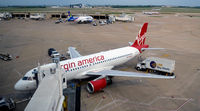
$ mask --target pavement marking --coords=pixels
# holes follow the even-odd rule
[[[182,105],[178,107],[175,111],[177,111],[182,108],[185,104],[192,100],[192,98],[189,99],[182,104]]]
[[[197,77],[200,73],[200,71],[198,71],[195,73],[191,76],[189,76],[191,77],[187,79],[190,80],[186,83],[182,85],[184,85],[184,87],[180,87],[181,89],[179,92],[183,93],[184,91],[189,89],[189,88],[194,82]]]
[[[151,107],[152,104],[161,99],[175,100],[182,101],[186,101],[184,103],[179,106],[176,110],[168,110],[171,111],[177,111],[187,103],[194,100],[193,98],[177,98],[173,97],[175,98],[169,97],[159,96],[157,97],[151,101],[147,103],[144,103],[140,102],[140,103],[133,101],[131,101],[127,99],[129,101],[125,101],[128,103],[132,103],[134,106],[139,107],[143,107],[148,106],[145,108],[149,108],[154,110],[158,110],[158,111],[161,109],[156,107]],[[165,110],[169,111],[166,109],[165,109]]]
[[[109,91],[105,91],[105,93],[107,93],[111,99],[112,101],[102,106],[99,105],[103,102],[104,99],[101,99],[96,106],[94,110],[94,111],[98,111],[102,110],[106,108],[108,108],[108,110],[112,108],[118,107],[118,106],[127,102],[128,102],[128,99],[123,100],[121,99],[114,99],[112,95]],[[120,102],[120,104],[117,104],[117,102]]]
[[[178,98],[166,97],[159,97],[162,99],[171,99],[178,100],[182,100],[185,101],[189,99],[187,98]],[[190,98],[192,102],[194,99]]]
[[[11,83],[6,85],[0,86],[0,90],[2,88],[11,88],[9,87],[14,85],[12,83],[14,82],[9,82]]]
[[[14,68],[15,73],[16,71],[17,73],[20,77],[21,79],[23,76],[23,75],[15,69]]]
[[[107,92],[109,94],[112,100],[113,102],[114,100],[114,99],[111,93],[109,92],[111,91],[104,91]],[[115,105],[117,105],[116,102]]]
[[[94,110],[94,111],[98,111],[97,108],[101,103],[102,103],[103,99],[101,99],[96,106]]]
[[[128,102],[126,101],[119,100],[115,100],[111,102],[98,108],[99,109],[95,109],[95,111],[99,111],[108,107],[108,108],[112,108],[109,106],[117,107],[112,105],[115,104],[117,102],[123,102],[119,104],[118,105],[118,106],[122,104]]]
[[[30,100],[32,98],[27,98],[20,101],[17,101],[16,104],[17,104]]]

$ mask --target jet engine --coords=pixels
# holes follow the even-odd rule
[[[107,78],[103,78],[98,80],[93,80],[89,82],[88,82],[87,86],[87,90],[89,93],[93,93],[101,90],[107,86],[108,85],[112,83],[112,81],[110,77],[105,77]]]

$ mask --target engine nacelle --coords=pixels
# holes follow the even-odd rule
[[[106,78],[104,78],[94,81],[92,81],[88,82],[87,87],[87,89],[89,93],[93,93],[102,89],[106,87],[107,83]]]
[[[97,80],[88,82],[87,87],[87,89],[89,93],[93,93],[98,91],[104,88],[108,85],[112,84],[112,79],[111,78],[113,77],[107,77]]]

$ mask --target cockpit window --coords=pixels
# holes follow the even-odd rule
[[[32,77],[28,77],[28,80],[32,80]]]
[[[22,80],[33,80],[33,78],[31,77],[23,77]]]
[[[23,77],[22,80],[27,80],[29,78],[27,77]]]

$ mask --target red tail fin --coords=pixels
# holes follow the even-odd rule
[[[148,23],[144,23],[142,27],[139,32],[138,36],[137,36],[135,41],[132,46],[133,47],[137,48],[141,53],[141,48],[147,48],[150,46],[146,45],[145,44],[145,38],[146,40],[145,34],[147,31]]]

